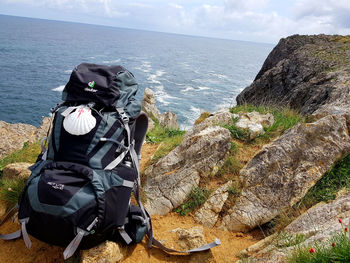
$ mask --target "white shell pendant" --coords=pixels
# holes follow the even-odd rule
[[[84,135],[88,133],[94,128],[96,124],[96,120],[94,116],[92,116],[90,108],[85,106],[79,106],[76,110],[64,118],[63,125],[64,129],[69,133],[73,135]]]

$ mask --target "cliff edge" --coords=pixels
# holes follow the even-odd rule
[[[293,35],[289,37],[281,39],[278,44],[272,51],[267,58],[252,84],[244,89],[236,98],[238,105],[245,104],[264,105],[279,105],[288,106],[299,111],[303,114],[311,114],[323,116],[329,114],[349,112],[350,108],[348,101],[350,97],[350,36],[344,36],[316,35],[312,36]]]

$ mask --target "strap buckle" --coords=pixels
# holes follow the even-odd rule
[[[129,118],[126,113],[125,114],[124,108],[117,108],[117,110],[124,124],[129,122]]]

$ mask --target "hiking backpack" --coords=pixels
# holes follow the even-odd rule
[[[138,86],[133,74],[121,66],[106,66],[83,63],[74,69],[62,94],[63,102],[52,109],[53,118],[47,149],[42,140],[42,151],[35,164],[30,168],[32,172],[21,195],[18,208],[18,220],[22,228],[13,234],[0,235],[1,239],[14,239],[22,236],[27,247],[31,247],[29,234],[44,242],[65,247],[64,258],[70,258],[78,248],[83,249],[91,248],[105,240],[124,240],[126,244],[141,242],[145,234],[149,241],[149,247],[155,246],[169,252],[181,252],[164,247],[160,242],[153,238],[153,233],[151,219],[141,203],[140,196],[140,177],[139,164],[141,149],[148,126],[147,114],[141,112],[140,102],[135,99]],[[182,252],[189,253],[206,250],[218,245],[220,241],[216,241],[199,248]],[[132,191],[137,205],[131,204]]]

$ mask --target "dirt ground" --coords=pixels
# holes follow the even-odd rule
[[[32,245],[31,249],[26,248],[22,239],[11,241],[6,241],[0,240],[0,262],[13,263],[27,263],[38,262],[43,263],[64,262],[62,254],[63,248],[44,243],[31,237]],[[262,233],[258,230],[247,234],[235,233],[219,230],[216,228],[208,228],[204,227],[204,234],[207,242],[211,242],[218,238],[221,240],[221,245],[211,250],[212,256],[211,262],[235,262],[237,253],[255,243],[263,238]],[[174,240],[174,234],[169,231],[178,228],[183,228],[188,229],[197,225],[191,216],[181,216],[175,213],[171,213],[165,216],[152,216],[155,238],[161,241],[165,241],[165,245],[169,247],[176,247]],[[169,255],[156,248],[148,249],[145,240],[140,244],[127,247],[127,257],[121,262],[129,263],[140,262],[144,263],[151,262],[197,262],[193,256],[187,256]],[[145,144],[142,149],[142,161],[141,166],[142,170],[150,160],[152,155],[157,148],[157,145]],[[3,234],[13,232],[19,229],[19,225],[10,220],[0,227],[0,233]]]

